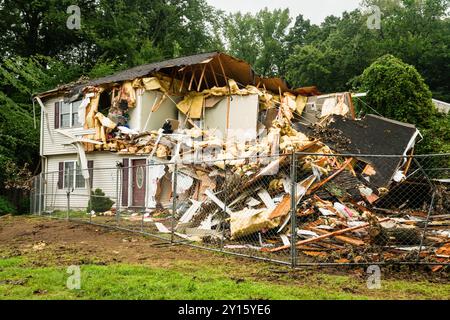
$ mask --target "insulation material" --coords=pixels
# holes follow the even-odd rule
[[[162,88],[161,84],[158,78],[154,77],[151,77],[147,78],[143,78],[142,81],[144,88],[148,91],[157,90]]]
[[[85,124],[85,128],[94,128],[95,126],[95,115],[96,115],[98,111],[98,107],[100,99],[100,94],[105,90],[101,88],[95,91],[97,91],[92,99],[90,99],[90,102],[88,106]]]
[[[344,116],[350,111],[349,107],[345,104],[344,99],[344,95],[339,95],[336,97],[334,97],[326,99],[322,107],[322,112],[321,117],[325,117],[331,115],[339,115]]]
[[[109,118],[104,116],[102,113],[98,112],[95,116],[100,122],[102,126],[106,127],[110,129],[115,129],[117,125],[110,119]]]
[[[303,112],[307,102],[308,98],[305,96],[298,95],[296,99],[296,109],[297,113],[301,115]]]
[[[232,213],[230,216],[231,239],[236,239],[259,231],[263,229],[272,229],[278,227],[280,224],[281,218],[272,219],[270,218],[271,210],[263,209],[244,209],[244,210]]]
[[[204,96],[203,94],[199,94],[195,92],[189,92],[182,101],[177,104],[177,108],[184,114],[189,115],[190,118],[195,119],[199,119],[202,117],[202,113],[204,102]]]
[[[296,96],[290,93],[286,92],[285,94],[284,92],[284,97],[282,103],[283,103],[287,106],[293,111],[297,109]]]
[[[128,107],[135,107],[136,105],[136,93],[131,81],[127,81],[122,84],[122,85],[119,97],[121,101],[127,101],[128,105]]]

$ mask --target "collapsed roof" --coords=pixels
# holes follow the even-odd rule
[[[128,81],[147,76],[153,73],[158,72],[179,80],[193,78],[198,92],[207,88],[209,83],[218,87],[222,87],[227,85],[229,79],[235,80],[240,86],[244,87],[248,85],[258,85],[272,91],[279,91],[283,92],[290,91],[305,95],[315,95],[319,94],[316,87],[310,87],[300,88],[293,90],[282,78],[267,78],[259,76],[255,73],[250,64],[242,60],[221,52],[210,52],[172,59],[138,66],[104,77],[79,83],[71,83],[63,85],[51,90],[37,94],[36,97],[45,98],[63,93],[68,94],[73,94],[81,91],[84,87],[91,86],[97,86]]]

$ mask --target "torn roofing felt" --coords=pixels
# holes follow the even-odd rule
[[[97,86],[118,83],[144,77],[156,72],[160,72],[176,79],[181,80],[183,75],[189,80],[193,75],[197,78],[205,77],[215,86],[222,87],[228,85],[228,79],[232,79],[243,87],[250,85],[258,85],[275,92],[290,92],[307,96],[320,94],[315,86],[301,88],[291,89],[289,85],[284,79],[278,78],[266,78],[256,75],[250,64],[242,60],[221,52],[210,52],[172,59],[138,66],[111,75],[96,79],[66,84],[59,87],[36,95],[41,98],[63,93],[67,96],[67,102],[74,99],[78,99],[83,89],[88,86]],[[206,89],[204,82],[199,89]]]
[[[233,79],[244,86],[250,84],[255,85],[255,74],[252,68],[247,62],[223,53],[217,52],[210,52],[183,57],[142,65],[118,72],[114,74],[82,83],[64,85],[52,90],[38,94],[37,97],[43,97],[61,92],[69,93],[73,95],[80,91],[87,86],[95,86],[131,80],[138,78],[143,77],[155,72],[161,72],[179,79],[181,71],[187,71],[185,76],[189,77],[194,73],[199,76],[203,71],[210,79],[215,78],[220,86],[225,86],[227,83],[227,77]],[[208,62],[209,68],[205,67]]]
[[[414,125],[400,122],[375,115],[370,114],[359,120],[353,120],[340,116],[333,116],[332,120],[329,124],[327,129],[337,130],[348,139],[348,144],[344,144],[333,139],[323,140],[322,141],[333,147],[337,151],[345,153],[352,153],[366,155],[370,154],[375,155],[404,155],[412,145],[417,137],[418,131]],[[399,157],[361,157],[361,160],[371,163],[377,174],[370,178],[370,182],[378,187],[385,187],[389,184],[403,159],[399,159]]]

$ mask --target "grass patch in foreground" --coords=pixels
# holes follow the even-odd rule
[[[320,284],[316,284],[312,281],[303,285],[293,284],[275,284],[244,279],[234,279],[220,270],[213,271],[206,266],[195,271],[187,273],[179,270],[148,267],[135,265],[117,264],[107,266],[87,265],[81,266],[81,290],[69,290],[66,286],[67,279],[70,275],[66,273],[66,268],[58,267],[28,268],[23,257],[15,257],[0,261],[0,299],[348,299],[389,298],[448,298],[450,294],[450,286],[427,283],[411,283],[404,281],[385,281],[386,288],[376,291],[380,296],[373,296],[373,291],[368,292],[363,286],[346,281],[347,277],[327,275],[321,279]],[[344,289],[350,286],[354,288],[349,292]],[[397,293],[390,297],[390,291]]]
[[[20,266],[21,258],[4,259],[0,264],[0,283],[0,299],[7,299],[338,299],[365,298],[361,296],[355,296],[350,294],[333,292],[329,293],[319,288],[311,289],[303,287],[272,284],[244,280],[240,281],[233,280],[222,274],[203,273],[199,271],[192,274],[187,274],[174,270],[121,264],[106,266],[85,265],[81,267],[81,290],[69,290],[66,286],[68,275],[65,268],[24,268]]]

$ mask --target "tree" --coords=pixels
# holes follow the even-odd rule
[[[252,65],[256,63],[260,49],[261,44],[258,40],[258,37],[256,31],[256,18],[252,15],[248,13],[243,15],[239,12],[234,14],[229,14],[225,20],[224,18],[224,35],[225,35],[229,53],[246,61]]]
[[[69,6],[74,2],[70,0],[34,0],[30,1],[14,0],[4,0],[0,2],[0,29],[8,32],[1,32],[0,39],[0,53],[3,58],[18,55],[28,57],[38,54],[48,56],[53,56],[64,55],[72,53],[72,58],[76,58],[73,53],[79,57],[83,57],[80,51],[84,51],[88,47],[83,47],[84,40],[82,31],[78,30],[71,30],[67,28],[66,22],[69,15],[66,11]],[[96,11],[95,1],[89,0],[80,0],[76,3],[80,7],[83,19],[90,20],[89,16]]]
[[[288,9],[276,9],[271,12],[266,8],[256,13],[256,27],[258,38],[261,44],[261,51],[259,52],[259,56],[255,63],[255,67],[263,76],[278,76],[284,74],[283,65],[287,55],[285,43],[285,39],[287,35],[287,29],[291,21]]]
[[[316,38],[316,33],[321,29],[316,25],[311,24],[310,19],[305,19],[303,15],[301,13],[296,17],[294,25],[290,29],[288,34],[285,39],[287,48],[291,53],[295,46],[301,46],[306,45],[311,43],[314,38]]]
[[[287,69],[286,78],[291,85],[297,87],[312,85],[319,86],[320,90],[331,91],[334,89],[334,84],[329,82],[328,80],[331,74],[330,67],[330,62],[324,53],[314,46],[312,45],[300,46],[298,45],[294,47],[294,52],[290,55],[285,64]]]
[[[441,153],[450,152],[450,116],[438,114],[431,99],[432,95],[423,78],[414,67],[403,62],[399,59],[391,55],[385,55],[377,60],[363,72],[360,78],[361,85],[360,90],[367,92],[366,102],[379,113],[386,117],[400,121],[415,124],[421,130],[424,140],[417,145],[419,153]]]
[[[284,74],[284,61],[287,56],[286,43],[287,29],[290,23],[289,10],[284,10],[278,9],[270,11],[266,8],[253,15],[249,14],[242,15],[241,13],[230,14],[225,21],[224,34],[225,34],[227,47],[229,53],[247,61],[253,66],[256,72],[264,76],[278,76]]]
[[[382,53],[393,53],[407,63],[414,65],[424,78],[436,97],[450,101],[450,83],[447,79],[450,72],[450,21],[448,13],[450,2],[446,0],[403,0],[389,3],[389,1],[372,0],[367,2],[378,5],[383,12],[382,23],[383,40],[379,43]]]
[[[306,71],[312,67],[308,66],[313,59],[315,65],[327,70],[323,73],[324,79],[317,74],[313,76],[301,75],[307,82],[302,81],[303,85],[318,85],[322,91],[338,91],[351,89],[354,78],[378,58],[386,54],[394,54],[407,63],[414,65],[424,78],[436,98],[450,102],[450,83],[447,79],[450,72],[450,20],[448,16],[449,1],[445,0],[367,0],[362,3],[362,8],[349,12],[344,12],[342,17],[328,16],[319,28],[309,27],[307,22],[301,17],[297,17],[296,25],[291,29],[288,38],[288,47],[291,54],[290,65],[285,67],[285,74],[288,79],[294,79],[300,73],[299,69]],[[367,29],[367,20],[370,14],[367,9],[376,4],[382,12],[381,21],[381,29]],[[296,49],[296,47],[313,46],[320,55],[316,59],[309,57],[304,62],[300,59],[308,52],[314,52],[310,49]],[[296,63],[292,63],[293,56],[297,56]]]
[[[391,55],[385,55],[377,60],[364,71],[361,77],[361,90],[367,92],[366,100],[368,104],[384,116],[401,121],[415,124],[422,127],[429,125],[430,118],[436,113],[435,108],[431,100],[432,96],[431,92],[421,76],[414,67],[403,62],[399,59]]]
[[[34,118],[31,98],[34,93],[44,91],[55,87],[59,84],[70,82],[79,74],[79,70],[70,68],[62,62],[54,59],[39,56],[31,58],[16,57],[3,60],[0,66],[0,165],[0,193],[7,196],[17,206],[21,206],[19,211],[24,212],[24,208],[29,209],[25,204],[21,204],[19,200],[24,199],[23,192],[27,190],[27,182],[32,172],[36,172],[39,164],[39,123],[39,106]]]

